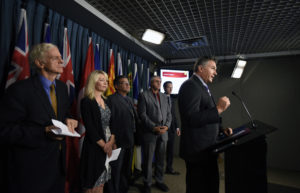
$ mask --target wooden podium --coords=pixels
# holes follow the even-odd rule
[[[234,130],[234,134],[229,137],[221,138],[213,147],[213,152],[217,153],[225,151],[225,193],[268,193],[267,182],[267,173],[266,158],[267,150],[266,135],[276,130],[276,128],[257,120],[254,121],[256,127],[254,128],[252,127],[252,123],[250,122],[241,126]]]

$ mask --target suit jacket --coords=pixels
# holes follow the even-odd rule
[[[144,141],[155,141],[157,136],[153,131],[154,126],[167,126],[169,129],[171,124],[172,118],[170,106],[169,107],[167,96],[159,91],[160,102],[159,104],[157,100],[154,96],[151,90],[150,89],[148,90],[143,92],[139,95],[138,106],[138,113],[142,122],[143,126],[143,137]],[[163,140],[167,140],[168,138],[167,132],[161,135]],[[161,113],[161,117],[157,116]],[[162,118],[162,120],[159,119]]]
[[[217,109],[213,99],[209,94],[207,90],[197,76],[193,75],[190,79],[183,83],[180,89],[178,97],[178,102],[182,126],[181,124],[182,133],[180,143],[180,155],[183,159],[191,161],[195,161],[200,159],[202,151],[206,148],[215,143],[219,130],[219,117]]]
[[[67,88],[65,84],[56,79],[56,86],[57,108],[58,116],[56,117],[48,97],[44,89],[38,76],[36,75],[22,81],[19,81],[8,88],[7,92],[2,100],[0,118],[0,143],[8,146],[8,164],[9,192],[50,193],[54,191],[62,192],[65,190],[55,190],[55,186],[58,176],[64,175],[65,163],[65,142],[51,139],[45,135],[45,127],[53,124],[50,119],[56,119],[64,122],[68,115],[69,103]]]
[[[111,113],[111,127],[115,131],[115,135],[116,143],[118,147],[125,147],[123,148],[133,147],[134,143],[134,132],[136,128],[136,123],[138,122],[137,117],[137,113],[135,109],[132,100],[127,96],[125,96],[125,97],[120,94],[116,92],[115,94],[109,96],[107,102],[108,106],[110,107]]]
[[[171,100],[170,104],[171,106],[171,110],[172,120],[171,125],[168,131],[168,133],[175,133],[178,127],[178,123],[176,115],[176,109],[175,111],[176,106],[176,102],[175,99],[170,96],[170,100]]]
[[[92,100],[85,96],[81,101],[81,106],[80,104],[81,111],[81,115],[86,129],[85,136],[82,149],[80,164],[80,171],[81,183],[84,188],[92,188],[99,177],[105,168],[106,153],[103,150],[96,142],[102,139],[105,141],[104,127],[102,129],[101,114],[98,104],[95,99]],[[110,127],[112,135],[114,132]]]

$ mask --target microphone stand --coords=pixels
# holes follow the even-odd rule
[[[232,95],[233,95],[239,99],[243,106],[243,107],[246,112],[251,123],[252,128],[255,129],[257,128],[257,126],[254,122],[251,115],[248,110],[248,109],[245,104],[241,97],[238,95],[233,91],[232,90]]]

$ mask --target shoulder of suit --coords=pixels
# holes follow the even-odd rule
[[[160,96],[167,98],[167,95],[161,92],[159,92],[160,94]]]
[[[107,97],[106,101],[108,101],[117,100],[120,96],[116,93],[113,94]]]
[[[25,90],[28,91],[28,90],[31,86],[32,84],[33,86],[33,79],[34,78],[30,77],[29,78],[22,80],[17,81],[11,85],[6,89],[6,92],[10,93],[13,92],[21,91]]]
[[[56,86],[67,89],[67,85],[63,82],[59,80],[56,80]]]

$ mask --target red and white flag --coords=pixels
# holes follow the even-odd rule
[[[80,191],[78,190],[80,189],[79,182],[79,161],[80,163],[79,154],[79,139],[74,137],[66,137],[66,172],[65,193]],[[63,63],[64,68],[63,73],[58,76],[57,78],[67,84],[70,101],[72,105],[72,114],[76,115],[75,93],[75,89],[73,69],[71,57],[71,53],[68,36],[67,29],[68,28],[64,28],[63,46],[61,50],[62,57],[64,62]]]
[[[12,57],[11,63],[9,67],[9,71],[7,79],[5,88],[9,87],[10,85],[19,80],[27,79],[30,75],[30,68],[28,60],[29,47],[28,40],[28,31],[27,24],[26,11],[25,9],[21,9],[20,19],[19,21],[18,36],[17,40]]]
[[[85,134],[85,127],[84,127],[80,112],[80,102],[84,95],[85,85],[89,76],[91,72],[93,72],[95,68],[94,57],[93,48],[92,39],[90,36],[89,41],[89,45],[88,50],[86,56],[85,64],[82,76],[81,77],[80,90],[78,95],[77,104],[77,111],[79,119],[79,122],[78,131],[81,135],[80,142],[80,153],[81,151],[82,144]]]

